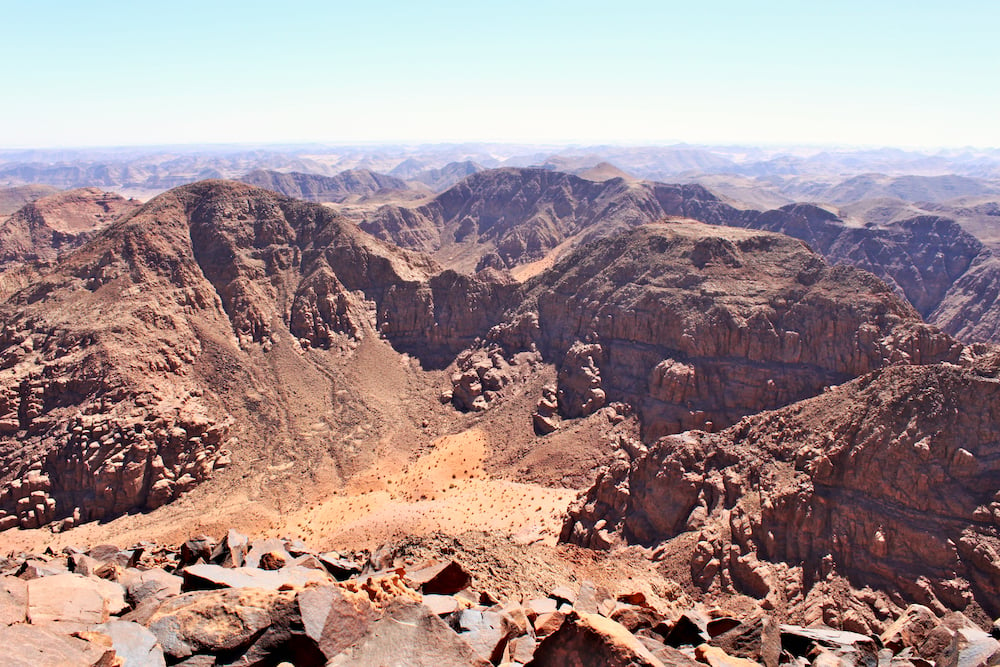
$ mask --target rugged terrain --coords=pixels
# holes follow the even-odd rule
[[[995,295],[985,289],[973,295],[972,286],[982,283],[983,266],[991,266],[992,251],[954,219],[967,223],[972,213],[948,217],[946,208],[940,213],[910,205],[890,205],[891,214],[879,216],[877,207],[849,209],[863,216],[861,221],[832,207],[809,204],[789,204],[767,211],[733,207],[699,185],[677,185],[612,178],[596,182],[549,169],[506,169],[481,171],[424,204],[392,205],[345,210],[366,231],[402,246],[430,253],[442,264],[466,271],[486,267],[509,269],[521,279],[538,273],[576,246],[635,226],[673,217],[691,218],[710,224],[778,231],[805,241],[832,263],[853,265],[874,273],[912,303],[926,320],[969,341],[997,341],[995,328],[977,327],[966,319],[960,324],[947,314],[976,307],[984,311],[994,308]],[[978,277],[965,276],[976,262]],[[993,209],[979,204],[980,217]],[[989,227],[980,221],[977,231]]]
[[[722,433],[691,432],[661,439],[635,460],[615,463],[571,510],[561,537],[579,544],[606,548],[620,541],[660,547],[689,562],[686,577],[703,589],[733,589],[766,599],[773,608],[796,606],[805,610],[807,620],[872,628],[880,610],[874,600],[856,600],[850,610],[827,607],[822,584],[834,573],[846,577],[855,586],[887,591],[898,601],[917,602],[942,613],[950,608],[995,615],[1000,611],[1000,591],[997,587],[998,539],[996,442],[1000,396],[996,356],[964,368],[949,364],[894,366],[872,373],[800,403],[747,418]]]
[[[206,181],[170,190],[142,206],[101,193],[65,193],[27,205],[7,222],[41,211],[30,250],[14,258],[19,273],[0,308],[0,552],[62,550],[75,544],[179,543],[195,532],[223,534],[228,527],[272,538],[282,534],[317,542],[324,549],[368,551],[370,571],[456,553],[500,601],[525,605],[506,596],[551,594],[558,607],[571,582],[590,577],[616,593],[604,609],[565,609],[570,642],[587,623],[577,611],[622,623],[630,646],[681,648],[685,659],[711,663],[709,646],[770,665],[759,641],[752,650],[710,641],[709,619],[730,615],[752,635],[762,616],[805,625],[821,623],[865,636],[807,650],[780,642],[786,662],[818,652],[867,651],[883,642],[901,660],[942,660],[983,639],[973,625],[987,626],[1000,611],[994,493],[997,362],[991,347],[964,344],[920,317],[944,320],[968,339],[990,338],[993,263],[989,250],[954,222],[934,215],[859,225],[819,206],[791,205],[765,213],[734,208],[697,185],[672,186],[613,177],[599,182],[543,169],[482,170],[431,200],[430,204],[356,209],[380,214],[410,210],[415,250],[374,238],[333,209],[241,183]],[[893,621],[915,615],[936,633],[933,645],[893,638]],[[57,556],[12,561],[21,578],[61,576]],[[933,620],[907,607],[923,604],[927,615],[963,610],[965,620]],[[641,589],[657,618],[640,635]],[[731,611],[699,616],[691,604],[721,604]],[[555,660],[567,649],[541,648],[535,660]],[[78,229],[73,242],[50,239]],[[562,539],[584,547],[554,544],[561,525]]]
[[[555,411],[543,404],[553,399],[541,397],[538,425],[543,431],[556,427],[558,417],[586,416],[608,405],[626,404],[638,411],[645,439],[694,428],[725,428],[747,414],[790,403],[894,361],[929,363],[939,360],[957,361],[962,346],[920,321],[915,312],[870,275],[849,267],[831,267],[797,240],[775,234],[679,221],[645,226],[582,247],[525,286],[522,306],[482,344],[482,352],[509,357],[520,350],[537,349],[560,370],[554,387]],[[490,368],[459,362],[464,373],[454,379],[454,401],[466,409],[477,409],[490,400],[491,374],[502,375],[495,360]]]
[[[24,205],[0,224],[0,263],[5,264],[35,260],[51,261],[63,252],[80,246],[93,237],[95,233],[118,218],[139,207],[139,203],[133,200],[127,200],[115,193],[105,192],[95,188],[83,188],[40,197]]]

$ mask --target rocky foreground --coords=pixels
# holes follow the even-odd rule
[[[0,559],[0,638],[6,665],[182,666],[243,665],[637,665],[775,666],[780,665],[988,665],[1000,661],[1000,626],[991,627],[992,635],[957,611],[939,617],[926,606],[913,605],[874,636],[813,624],[809,627],[785,624],[760,608],[740,613],[700,606],[668,612],[636,590],[608,590],[589,581],[556,588],[534,599],[494,599],[487,586],[443,553],[438,561],[420,562],[386,546],[373,553],[316,552],[299,541],[249,538],[231,530],[219,542],[203,535],[174,548],[145,543],[124,550],[109,545],[37,555],[19,554]]]

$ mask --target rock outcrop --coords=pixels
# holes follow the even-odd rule
[[[848,267],[831,267],[797,240],[771,233],[712,226],[688,221],[649,225],[580,248],[543,275],[525,285],[522,307],[488,335],[482,345],[490,358],[536,349],[558,368],[558,414],[570,418],[589,415],[609,403],[626,402],[638,408],[646,440],[692,428],[723,429],[746,415],[813,396],[822,390],[893,362],[922,363],[958,359],[962,347],[944,334],[922,323],[914,311],[871,275]],[[463,375],[456,379],[455,396],[465,394]]]
[[[723,204],[701,186],[630,182],[620,177],[598,182],[551,170],[506,168],[478,172],[437,196],[430,203],[416,207],[384,206],[363,216],[359,223],[363,230],[402,246],[434,254],[438,260],[463,270],[486,267],[507,268],[542,258],[566,240],[577,243],[612,235],[627,228],[673,216],[690,217],[714,224],[734,224],[743,214]]]
[[[893,365],[786,408],[749,417],[721,433],[690,432],[661,439],[638,461],[614,464],[571,509],[562,534],[563,540],[604,548],[620,542],[657,545],[685,533],[693,537],[689,563],[692,580],[704,588],[736,589],[779,605],[794,601],[809,606],[811,592],[835,571],[859,587],[866,585],[940,612],[951,609],[981,608],[994,615],[1000,610],[998,565],[1000,505],[997,500],[1000,384],[995,356],[961,368],[952,364]],[[849,624],[847,609],[816,609],[812,617]]]
[[[995,662],[1000,643],[961,612],[938,614],[918,604],[902,609],[888,602],[880,630],[854,631],[814,623],[807,627],[783,622],[784,614],[755,607],[737,612],[689,602],[669,613],[631,587],[609,590],[588,580],[557,586],[533,599],[495,599],[489,591],[490,581],[472,579],[454,560],[422,568],[396,560],[392,570],[375,571],[373,553],[318,552],[299,541],[251,539],[232,531],[220,543],[201,535],[176,548],[146,542],[126,550],[109,545],[0,559],[0,637],[5,643],[5,664],[20,666],[77,664],[139,666],[172,664],[419,665],[433,666],[556,665],[737,666],[880,664],[908,667],[934,662],[982,667]],[[282,554],[287,563],[275,571],[236,565],[245,550]],[[155,596],[140,596],[143,581],[183,580],[183,584]],[[232,575],[211,580],[190,574],[209,568]],[[347,576],[339,566],[349,562],[354,573]]]

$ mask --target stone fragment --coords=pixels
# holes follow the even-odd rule
[[[182,544],[180,553],[182,565],[193,564],[200,560],[206,562],[210,561],[215,544],[211,537],[203,535],[189,540]]]
[[[781,624],[780,628],[782,648],[791,655],[805,657],[822,652],[826,652],[846,657],[848,653],[861,664],[877,663],[878,646],[875,639],[856,633],[823,627],[814,627],[806,628],[799,626]]]
[[[778,624],[769,616],[758,616],[737,625],[729,630],[712,636],[709,643],[721,649],[730,656],[747,658],[761,661],[766,667],[777,667],[781,652],[781,639]]]
[[[361,568],[357,563],[342,558],[337,554],[321,554],[317,557],[330,574],[335,578],[341,581],[361,573]]]
[[[459,612],[451,617],[451,626],[464,639],[470,644],[480,657],[496,665],[501,660],[508,640],[518,634],[518,628],[514,622],[501,612],[467,609]]]
[[[533,622],[534,631],[537,636],[542,637],[550,635],[557,631],[561,627],[567,615],[561,611],[552,611],[537,615]]]
[[[431,594],[452,595],[468,587],[471,582],[471,577],[455,560],[430,566],[405,574],[405,579],[422,592]]]
[[[379,616],[366,595],[345,590],[337,585],[324,585],[305,589],[298,594],[296,600],[306,636],[313,641],[327,659],[331,659],[366,636]]]
[[[186,593],[163,602],[147,621],[147,627],[157,638],[168,660],[175,662],[200,653],[224,653],[238,654],[246,650],[271,627],[278,607],[292,605],[294,593],[255,589],[228,589]]]
[[[286,586],[303,586],[309,582],[327,583],[331,580],[325,572],[311,568],[295,566],[272,571],[250,567],[226,568],[212,564],[201,563],[189,566],[182,571],[184,583],[183,587],[185,591],[198,590],[207,590],[223,588],[256,588],[276,590]]]
[[[728,655],[725,651],[717,647],[706,644],[702,644],[695,648],[695,653],[698,661],[707,664],[711,667],[760,667],[759,663],[754,661]]]
[[[455,597],[448,595],[427,594],[423,596],[423,603],[436,614],[439,616],[445,616],[457,612],[460,607],[460,603]]]
[[[134,570],[129,571],[129,575],[124,579],[128,600],[134,607],[148,599],[162,600],[181,594],[183,578],[169,573],[159,568],[139,572]]]
[[[273,550],[264,553],[260,557],[258,567],[263,570],[270,570],[268,571],[278,570],[285,566],[288,560],[287,552],[283,550]]]

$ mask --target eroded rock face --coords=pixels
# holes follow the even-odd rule
[[[846,267],[831,267],[797,240],[769,233],[709,226],[689,221],[648,225],[580,249],[528,285],[522,309],[490,332],[483,348],[500,347],[508,358],[513,351],[535,347],[559,369],[558,406],[561,417],[586,416],[606,403],[624,401],[639,408],[646,440],[692,428],[720,429],[762,409],[778,407],[819,393],[824,386],[840,383],[892,362],[919,363],[958,359],[962,347],[947,336],[922,323],[914,311],[869,274]]]
[[[364,217],[358,224],[374,235],[405,247],[434,254],[444,263],[456,247],[463,249],[463,258],[455,267],[465,270],[484,267],[507,268],[542,258],[567,239],[583,242],[612,235],[626,229],[672,216],[687,216],[713,224],[737,224],[749,215],[722,203],[701,186],[629,182],[620,177],[598,182],[551,170],[534,168],[504,168],[478,172],[440,194],[428,204],[413,208],[387,205]]]
[[[51,261],[64,252],[79,247],[116,219],[139,208],[139,202],[128,200],[114,193],[102,191],[96,188],[83,188],[49,195],[28,203],[0,224],[0,264],[33,260]]]
[[[399,351],[411,351],[427,365],[443,365],[487,330],[509,306],[515,288],[509,279],[488,271],[472,277],[442,271],[430,258],[399,250],[373,239],[322,206],[298,202],[242,184],[208,180],[165,193],[97,235],[91,242],[65,255],[0,306],[0,528],[35,527],[60,520],[64,525],[162,506],[238,458],[240,445],[261,448],[260,433],[294,432],[279,414],[278,396],[263,401],[261,392],[296,378],[278,378],[261,362],[276,345],[287,355],[304,356],[309,349],[330,350],[331,365],[368,337],[386,337]]]
[[[810,586],[834,569],[857,583],[902,593],[904,598],[936,610],[963,609],[974,601],[992,614],[1000,608],[997,525],[1000,520],[1000,503],[995,496],[1000,480],[997,466],[1000,402],[997,360],[992,358],[965,369],[949,364],[918,366],[895,365],[787,408],[746,418],[722,433],[690,432],[661,439],[640,460],[610,468],[571,509],[561,539],[602,548],[621,541],[653,545],[694,530],[699,536],[690,560],[692,580],[706,588],[726,582],[756,597],[808,596]]]

